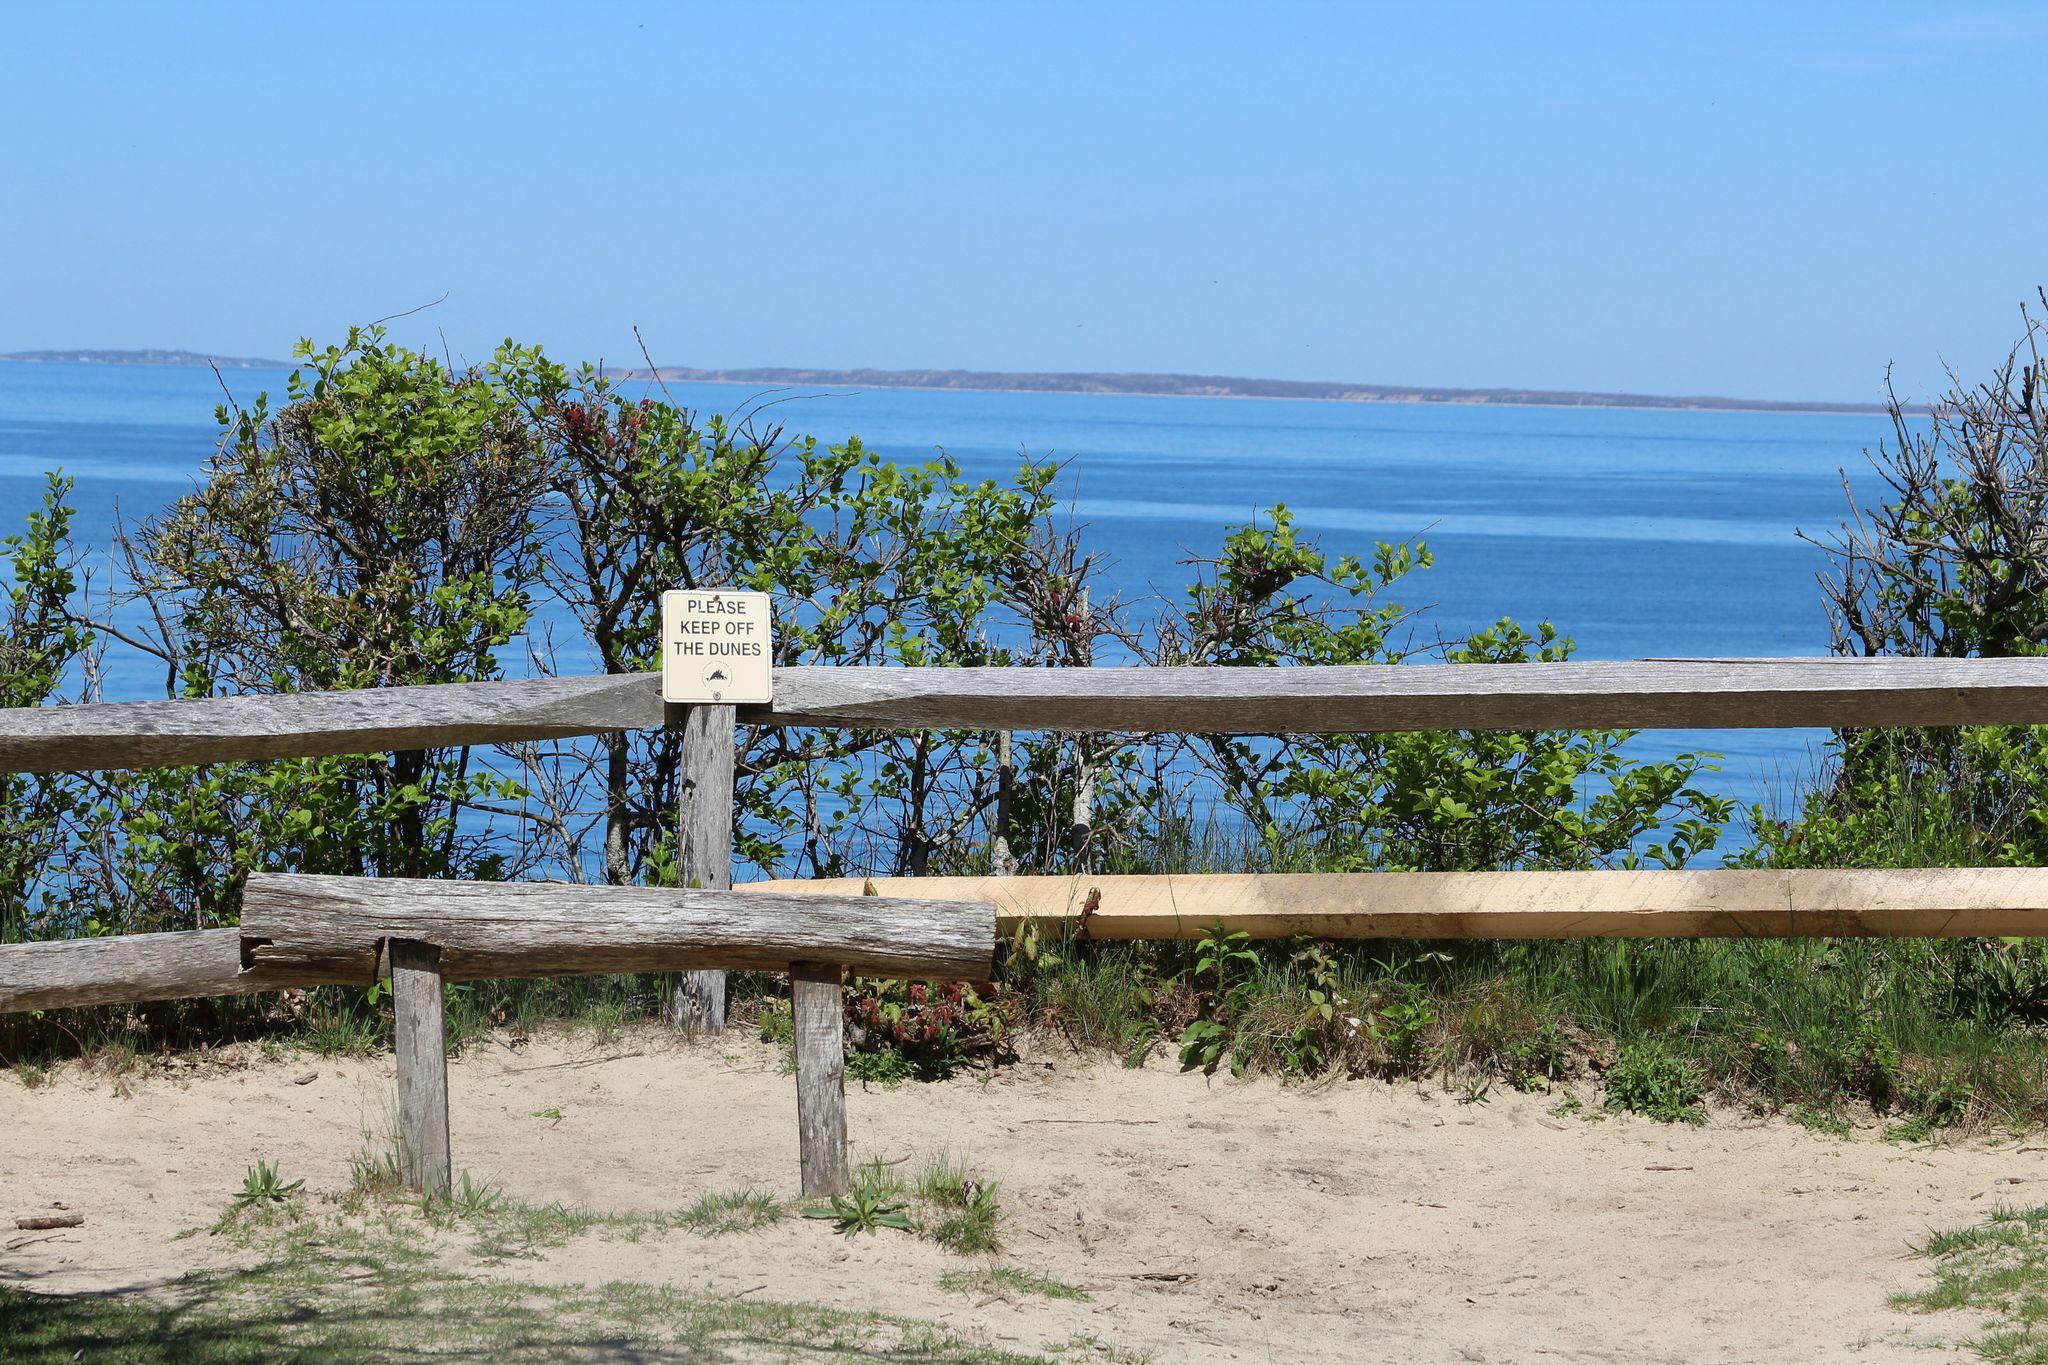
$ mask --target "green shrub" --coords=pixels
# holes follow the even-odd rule
[[[1696,1124],[1704,1122],[1704,1083],[1691,1063],[1668,1052],[1662,1045],[1648,1040],[1624,1045],[1617,1060],[1605,1075],[1606,1108],[1641,1114],[1661,1122],[1683,1122]]]

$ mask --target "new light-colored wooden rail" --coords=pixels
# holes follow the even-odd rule
[[[1436,873],[999,876],[764,881],[744,884],[740,892],[813,895],[820,892],[991,903],[1004,936],[1026,924],[1103,941],[1189,939],[1216,925],[1257,938],[1471,939],[1905,937],[2048,936],[2048,875],[2031,868],[1851,870],[1717,869]]]
[[[875,884],[765,883],[730,895],[733,722],[882,729],[1269,734],[1579,728],[2048,724],[2048,659],[1663,659],[1626,662],[1271,668],[930,669],[785,668],[776,671],[772,705],[665,707],[653,674],[0,711],[0,772],[47,772],[228,762],[551,739],[665,725],[685,731],[680,866],[692,893],[542,886],[479,889],[385,881],[340,885],[253,877],[241,928],[0,947],[0,1010],[221,994],[392,974],[408,1074],[424,1076],[439,1055],[439,982],[471,976],[789,964],[793,984],[806,1193],[845,1187],[840,981],[848,965],[891,975],[987,975],[935,939],[895,945],[910,958],[890,958],[877,941],[851,939],[874,915],[908,915],[915,935],[939,932],[902,907],[930,900],[982,904],[939,911],[992,937],[1027,920],[1102,938],[1192,937],[1218,922],[1267,938],[1304,932],[1334,937],[1501,937],[2038,934],[2048,930],[2048,880],[2028,870],[1918,870],[1856,873],[1731,871],[883,880]],[[714,1029],[723,1015],[722,977],[696,970],[678,998],[679,1017]],[[420,1178],[446,1178],[445,1098],[438,1158],[432,1152],[430,1103],[411,1105]],[[772,907],[788,891],[815,898],[790,922]]]

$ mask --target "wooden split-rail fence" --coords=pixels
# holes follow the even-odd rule
[[[657,675],[619,675],[0,711],[0,772],[55,772],[229,762],[553,739],[667,725],[685,732],[680,871],[687,890],[253,874],[237,928],[0,945],[0,1012],[391,981],[396,1019],[402,1163],[415,1187],[446,1191],[451,1174],[441,985],[467,979],[686,970],[682,1015],[714,1029],[723,1020],[723,969],[787,970],[792,978],[802,1191],[839,1194],[848,1185],[841,983],[848,971],[902,979],[981,980],[991,975],[997,942],[1027,922],[1108,939],[1195,938],[1217,923],[1259,937],[1490,938],[2041,935],[2048,932],[2048,874],[2028,869],[1758,870],[925,878],[762,883],[731,889],[734,724],[1269,735],[1469,729],[2048,724],[2048,659],[1669,659],[1498,665],[1084,669],[786,668],[775,671],[773,702],[748,707],[664,705]]]

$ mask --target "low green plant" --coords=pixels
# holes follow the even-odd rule
[[[1436,1012],[1412,983],[1390,981],[1386,989],[1390,998],[1371,1013],[1372,1034],[1383,1050],[1392,1069],[1401,1074],[1411,1074],[1417,1070],[1424,1056],[1430,1032],[1438,1021]]]
[[[1567,1075],[1570,1065],[1570,1040],[1562,1026],[1554,1021],[1547,1021],[1533,1034],[1505,1043],[1499,1054],[1501,1068],[1514,1086],[1525,1094],[1543,1091]]]
[[[883,1228],[914,1231],[902,1182],[877,1161],[864,1164],[855,1176],[847,1195],[833,1195],[827,1204],[808,1207],[803,1212],[804,1218],[832,1220],[839,1232],[849,1237],[865,1232],[872,1234]]]
[[[237,1239],[245,1238],[256,1227],[264,1226],[280,1218],[297,1218],[297,1211],[291,1207],[293,1199],[304,1187],[304,1179],[284,1181],[279,1168],[265,1161],[260,1161],[247,1169],[241,1189],[234,1193],[227,1208],[209,1230],[212,1235],[230,1234]]]
[[[1350,1012],[1353,1002],[1343,992],[1338,963],[1327,944],[1301,939],[1288,964],[1291,973],[1299,973],[1301,994],[1288,999],[1293,1018],[1281,1037],[1278,1048],[1280,1068],[1284,1075],[1301,1079],[1322,1073],[1342,1052],[1349,1041],[1357,1036],[1362,1022]]]
[[[1137,1351],[1112,1345],[1093,1332],[1082,1332],[1071,1335],[1064,1341],[1047,1346],[1048,1354],[1062,1360],[1071,1359],[1090,1362],[1094,1365],[1155,1365],[1157,1358],[1151,1351]]]
[[[1197,943],[1192,977],[1203,994],[1200,1015],[1186,1026],[1179,1041],[1179,1059],[1183,1070],[1199,1069],[1212,1076],[1226,1055],[1240,1056],[1233,1047],[1236,1024],[1251,995],[1249,973],[1261,966],[1258,955],[1249,946],[1249,934],[1230,930],[1218,920]],[[1243,1069],[1234,1061],[1233,1073]]]
[[[1606,1108],[1640,1114],[1662,1122],[1704,1123],[1704,1082],[1693,1066],[1652,1040],[1624,1044],[1614,1065],[1605,1075]]]
[[[845,1073],[848,1078],[863,1084],[878,1084],[886,1087],[900,1084],[917,1076],[920,1072],[917,1064],[899,1050],[884,1047],[848,1051],[845,1060]]]
[[[1928,1141],[1934,1130],[1933,1122],[1924,1114],[1917,1114],[1887,1123],[1881,1134],[1883,1141],[1915,1144]]]
[[[337,987],[320,987],[307,992],[300,1040],[307,1049],[321,1056],[367,1057],[392,1046],[392,1022],[388,1009],[380,1007],[376,999],[368,994]]]
[[[1976,1098],[1976,1087],[1968,1081],[1943,1074],[1931,1077],[1914,1076],[1905,1079],[1900,1086],[1900,1107],[1922,1115],[1933,1128],[1946,1128],[1964,1123],[1969,1117]]]
[[[1057,952],[1045,949],[1019,973],[1017,958],[1011,957],[1008,970],[1021,975],[1030,994],[1033,1015],[1058,1032],[1075,1049],[1100,1048],[1119,1053],[1126,1067],[1140,1067],[1165,1026],[1160,1010],[1167,997],[1159,975],[1160,955],[1180,945],[1134,943],[1103,952],[1101,945],[1078,941],[1062,944]]]
[[[539,1259],[541,1251],[566,1244],[572,1239],[597,1229],[630,1242],[661,1226],[656,1215],[604,1213],[556,1201],[545,1205],[507,1199],[471,1225],[477,1237],[470,1249],[473,1254],[490,1259]]]
[[[280,1168],[260,1160],[247,1170],[242,1189],[233,1196],[232,1207],[238,1211],[262,1205],[281,1203],[289,1199],[305,1186],[303,1178],[287,1182],[283,1181]]]
[[[589,1032],[593,1046],[607,1047],[617,1042],[634,1017],[627,1003],[616,999],[603,999],[592,1003],[578,1019]]]
[[[118,1080],[133,1075],[140,1067],[140,1058],[133,1037],[117,1036],[103,1041],[83,1058],[86,1070]]]
[[[1799,1105],[1787,1115],[1791,1122],[1814,1132],[1845,1140],[1853,1137],[1854,1127],[1848,1119],[1827,1109],[1814,1105]]]

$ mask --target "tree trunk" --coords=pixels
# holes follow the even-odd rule
[[[994,830],[991,854],[992,872],[998,876],[1012,876],[1018,872],[1018,861],[1009,838],[1010,821],[1015,782],[1014,733],[1006,730],[997,734],[997,794],[993,816]]]
[[[628,737],[623,733],[611,733],[603,737],[606,754],[607,811],[605,852],[607,882],[613,885],[631,885],[632,874],[628,835],[630,817],[629,802],[630,754]]]

